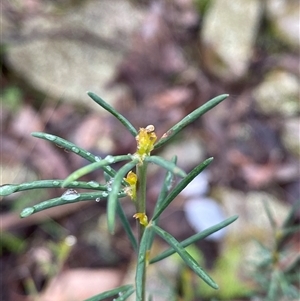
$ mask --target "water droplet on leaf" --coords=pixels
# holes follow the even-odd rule
[[[88,185],[94,188],[96,188],[100,186],[100,184],[94,181],[90,181],[89,183],[88,181]]]
[[[17,191],[18,190],[18,186],[16,185],[9,184],[5,184],[1,186],[0,187],[0,195],[2,196],[6,196],[11,194]]]
[[[96,155],[94,159],[96,162],[100,162],[102,160],[97,156]]]
[[[110,155],[109,155],[105,157],[105,160],[109,163],[111,164],[114,163],[114,157]]]
[[[97,202],[100,202],[101,200],[101,198],[99,197],[98,198],[97,197],[95,201]]]
[[[74,200],[80,197],[80,195],[76,190],[72,189],[68,189],[61,197],[61,199],[68,201],[73,200]]]
[[[77,238],[75,236],[71,235],[70,235],[66,237],[65,241],[66,245],[67,245],[71,247],[75,245],[77,241]]]
[[[20,214],[21,218],[27,217],[33,214],[35,210],[34,209],[33,207],[28,207],[24,209],[23,209],[21,213]]]
[[[76,147],[72,147],[71,149],[74,153],[78,153],[81,151]]]
[[[74,181],[70,183],[71,185],[78,186],[79,184],[79,182],[78,181]]]
[[[56,137],[53,135],[49,134],[45,134],[45,137],[47,140],[54,141],[56,140]]]
[[[53,181],[52,184],[56,186],[60,184],[59,181]]]

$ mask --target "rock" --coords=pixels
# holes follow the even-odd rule
[[[284,116],[294,116],[300,111],[299,94],[299,79],[294,75],[281,70],[274,70],[267,74],[264,81],[253,91],[253,94],[258,108],[262,113],[267,114],[278,114]]]
[[[214,199],[207,197],[200,197],[196,198],[195,196],[192,198],[190,198],[185,202],[184,207],[185,214],[188,222],[192,227],[195,231],[197,233],[202,231],[221,222],[226,219],[223,212],[221,206]],[[221,241],[227,231],[225,227],[205,238],[208,240],[217,241],[215,242]]]
[[[291,118],[285,121],[283,128],[283,132],[281,136],[284,146],[292,153],[300,158],[300,139],[299,135],[300,131],[300,121],[299,117],[294,117],[296,118]]]
[[[266,10],[267,16],[271,23],[272,29],[276,37],[277,37],[282,41],[287,43],[290,45],[299,49],[300,43],[299,34],[300,30],[299,13],[299,2],[294,0],[294,1],[269,0],[268,0],[266,2]]]
[[[29,81],[34,87],[55,98],[63,98],[69,100],[83,101],[95,108],[99,107],[87,98],[84,93],[88,90],[97,93],[107,101],[113,102],[120,93],[126,93],[125,88],[105,90],[105,87],[111,79],[129,44],[131,33],[138,27],[144,16],[143,11],[133,6],[129,0],[116,0],[113,4],[108,0],[102,1],[88,1],[83,5],[71,8],[47,17],[29,18],[22,25],[21,41],[26,41],[26,43],[18,43],[13,40],[9,40],[10,35],[5,32],[9,43],[8,62],[14,70]]]
[[[166,160],[170,160],[176,155],[178,159],[176,164],[187,171],[193,168],[197,165],[201,163],[201,161],[205,160],[205,149],[200,137],[196,135],[196,133],[190,131],[189,135],[184,138],[166,146],[160,155]],[[191,134],[194,133],[195,135]]]
[[[210,71],[216,75],[231,81],[237,80],[246,74],[256,37],[257,32],[261,17],[262,9],[262,1],[256,0],[242,1],[244,0],[231,1],[215,0],[210,3],[208,11],[204,18],[202,37],[203,49],[203,60]]]
[[[244,242],[255,239],[260,240],[260,241],[274,239],[271,225],[268,219],[267,213],[266,213],[263,202],[265,201],[268,205],[278,226],[280,226],[289,212],[289,206],[281,202],[274,196],[269,193],[258,191],[253,191],[246,193],[221,187],[218,187],[213,190],[213,194],[217,194],[217,195],[224,207],[224,211],[227,212],[228,216],[239,215],[239,219],[228,227],[228,234],[231,238],[229,240],[239,241],[240,239]]]
[[[204,196],[208,193],[209,189],[209,176],[208,172],[204,170],[199,175],[194,178],[192,182],[190,182],[187,186],[181,193],[184,197],[195,197]]]

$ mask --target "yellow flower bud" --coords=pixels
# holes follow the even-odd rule
[[[136,200],[136,192],[137,176],[134,172],[130,171],[129,171],[125,179],[125,180],[130,186],[125,188],[125,191],[129,197],[133,200]]]
[[[147,156],[145,155],[150,155],[150,152],[153,150],[154,146],[155,141],[156,143],[157,137],[154,131],[155,129],[153,125],[149,125],[145,128],[140,128],[138,135],[136,136],[137,146],[137,151],[136,153],[142,157]]]
[[[148,224],[148,219],[146,214],[144,213],[137,213],[133,215],[134,218],[139,219],[140,224],[146,227]]]

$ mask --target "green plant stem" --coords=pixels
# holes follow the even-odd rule
[[[138,164],[136,168],[138,181],[137,184],[137,189],[136,208],[136,212],[138,213],[142,213],[146,214],[146,198],[147,168],[147,162],[144,161],[141,165]],[[145,301],[145,297],[146,275],[145,268],[143,270],[142,281],[142,285],[141,292],[142,290],[141,299],[137,301]],[[144,231],[144,226],[140,224],[139,220],[137,220],[138,236],[138,243],[140,248],[140,245],[141,241]],[[144,260],[144,265],[146,265],[146,260]]]
[[[146,186],[147,180],[146,176],[147,166],[147,162],[144,161],[142,165],[137,164],[137,180],[138,178],[137,187],[136,210],[137,213],[146,213]],[[138,236],[140,242],[144,230],[144,226],[140,224],[139,220],[137,220],[139,232]]]

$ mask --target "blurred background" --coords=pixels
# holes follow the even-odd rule
[[[289,215],[289,226],[299,224],[300,175],[299,70],[299,2],[295,0],[235,0],[142,0],[26,0],[1,2],[1,136],[1,184],[28,182],[40,179],[63,179],[74,170],[88,164],[84,160],[48,142],[31,137],[30,132],[42,131],[62,137],[99,156],[125,154],[135,152],[135,141],[119,122],[103,110],[86,95],[86,91],[94,92],[121,112],[137,128],[153,124],[159,137],[187,114],[219,94],[228,93],[230,97],[186,129],[158,153],[168,159],[177,153],[179,166],[188,172],[206,158],[213,156],[216,160],[170,206],[161,219],[161,226],[180,240],[236,214],[240,218],[226,230],[188,249],[206,268],[220,286],[217,292],[207,288],[174,256],[150,268],[148,290],[156,293],[154,300],[267,300],[268,286],[274,270],[265,268],[266,274],[260,272],[255,262],[263,262],[264,255],[273,253],[277,233],[274,228],[281,226]],[[24,219],[19,219],[19,212],[26,207],[62,194],[64,189],[25,191],[1,199],[1,300],[80,300],[122,284],[132,283],[134,258],[132,250],[120,224],[113,238],[106,231],[105,203],[86,202],[53,208]],[[293,234],[282,243],[281,256],[274,269],[280,273],[299,260],[299,236]],[[149,174],[148,209],[153,210],[164,174],[153,167]],[[296,300],[299,293],[299,279],[292,278],[284,287],[281,300]],[[124,210],[129,217],[135,213],[131,201],[123,200]],[[84,179],[101,181],[101,174],[95,172]],[[159,239],[154,249],[158,252],[167,247]]]

